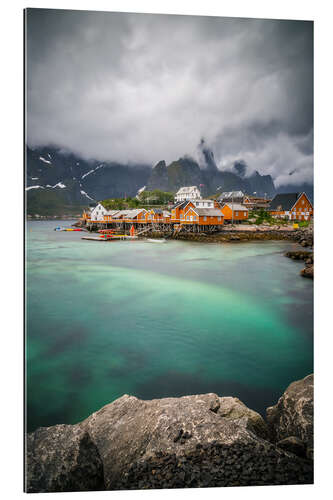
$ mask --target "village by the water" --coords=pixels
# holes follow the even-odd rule
[[[56,226],[55,231],[84,231],[89,234],[82,235],[82,240],[105,242],[146,238],[151,242],[162,243],[171,238],[195,241],[216,242],[288,239],[299,243],[304,247],[310,247],[312,251],[301,251],[287,252],[287,257],[305,261],[305,267],[301,272],[302,276],[313,278],[313,205],[305,192],[279,193],[272,199],[247,194],[240,191],[223,192],[217,197],[203,198],[197,186],[184,186],[177,191],[173,200],[163,205],[122,209],[109,209],[116,200],[107,200],[92,204],[86,208],[76,222],[70,227]],[[135,201],[140,204],[140,192]],[[154,197],[150,202],[154,204]]]

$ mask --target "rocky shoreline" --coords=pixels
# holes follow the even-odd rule
[[[309,226],[306,230],[300,231],[295,232],[295,240],[303,247],[309,247],[312,251],[292,251],[285,253],[286,256],[295,260],[301,260],[305,261],[305,267],[300,271],[300,275],[307,278],[313,279],[314,275],[314,257],[313,246],[314,242],[313,231],[313,226]]]
[[[313,279],[314,273],[314,259],[313,252],[299,251],[288,251],[290,252],[286,252],[285,256],[290,258],[294,260],[301,260],[305,261],[306,266],[300,272],[301,276]]]
[[[253,241],[278,240],[285,240],[298,242],[305,247],[313,247],[313,230],[312,226],[295,230],[279,228],[271,228],[264,226],[251,229],[235,228],[225,229],[220,232],[212,233],[189,233],[185,232],[173,233],[169,233],[161,231],[153,231],[149,232],[149,238],[163,238],[187,241],[208,242],[216,243],[231,242]],[[146,238],[147,236],[143,235],[139,238]]]
[[[266,422],[259,414],[245,406],[239,399],[208,394],[145,401],[126,395],[100,409],[85,420],[75,425],[58,425],[46,428],[40,428],[27,436],[26,457],[26,492],[86,491],[136,489],[257,485],[308,484],[313,483],[313,374],[292,383],[273,407],[268,408]]]

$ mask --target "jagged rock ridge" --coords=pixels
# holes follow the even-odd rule
[[[223,191],[240,190],[249,194],[256,193],[257,196],[265,196],[269,197],[275,195],[275,189],[273,181],[270,175],[261,175],[257,172],[247,177],[235,170],[235,172],[227,171],[221,171],[217,169],[212,153],[208,150],[204,150],[204,157],[206,160],[206,168],[200,168],[198,164],[192,159],[188,157],[181,158],[171,163],[167,166],[164,162],[159,162],[152,170],[147,186],[148,190],[158,189],[170,191],[176,191],[183,186],[197,185],[201,190],[203,196],[209,196]]]

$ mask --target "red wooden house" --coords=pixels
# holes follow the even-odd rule
[[[279,218],[283,218],[291,220],[310,220],[313,216],[313,207],[307,195],[303,192],[304,193],[283,193],[277,194],[271,202],[269,210],[272,216]]]

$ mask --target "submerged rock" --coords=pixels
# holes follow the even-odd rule
[[[313,252],[307,251],[289,251],[285,253],[285,257],[286,256],[295,260],[303,260],[313,262]]]
[[[99,410],[82,422],[73,426],[58,426],[40,429],[29,435],[27,443],[27,491],[70,491],[74,490],[160,488],[313,483],[313,466],[311,461],[299,457],[268,441],[268,427],[260,415],[247,407],[238,398],[220,397],[215,394],[204,394],[174,398],[168,398],[145,401],[126,395]]]
[[[314,275],[314,265],[312,264],[307,264],[305,268],[304,268],[300,271],[300,275],[307,278],[313,279]]]

